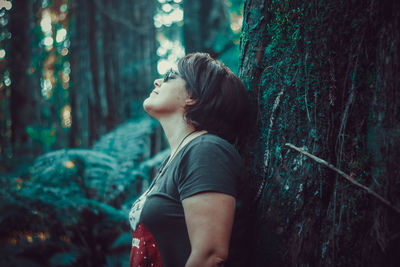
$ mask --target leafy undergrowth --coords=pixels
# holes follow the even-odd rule
[[[152,121],[144,119],[139,121],[125,123],[110,133],[104,136],[90,149],[66,149],[54,151],[43,155],[36,160],[27,172],[17,177],[10,175],[1,178],[0,233],[0,266],[127,266],[129,262],[129,253],[131,245],[131,235],[127,215],[131,204],[149,182],[151,169],[158,165],[168,151],[163,151],[154,155],[151,151],[152,137],[157,125]]]

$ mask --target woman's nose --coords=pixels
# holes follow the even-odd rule
[[[162,83],[162,79],[156,79],[155,81],[154,79],[154,84],[155,86],[160,87]]]

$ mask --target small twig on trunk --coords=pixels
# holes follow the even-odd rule
[[[364,185],[361,184],[345,173],[326,161],[311,154],[289,143],[286,143],[285,145],[299,152],[300,153],[305,155],[309,157],[319,163],[326,166],[331,169],[335,171],[345,178],[346,179],[355,185],[365,190],[370,194],[377,198],[378,199],[383,203],[394,210],[395,211],[400,214],[400,209],[392,205],[389,201],[372,190]]]

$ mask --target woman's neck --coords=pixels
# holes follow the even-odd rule
[[[195,131],[194,127],[190,125],[186,122],[182,116],[172,116],[168,117],[165,117],[158,119],[163,129],[171,149],[171,154],[177,149],[179,145],[185,137],[190,133]],[[185,143],[187,143],[187,141],[193,139],[190,137],[198,136],[194,133],[186,138]],[[185,145],[183,143],[181,146]]]

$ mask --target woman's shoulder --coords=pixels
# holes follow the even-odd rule
[[[226,140],[214,134],[208,133],[204,133],[206,134],[201,135],[194,139],[188,144],[187,148],[200,146],[207,147],[220,147],[228,149],[237,152],[236,148],[230,143]]]
[[[220,156],[228,156],[232,160],[237,161],[241,161],[241,157],[239,153],[235,147],[230,143],[226,140],[214,134],[206,133],[194,139],[189,143],[187,145],[183,154],[194,154],[197,156],[214,154],[218,154]]]

